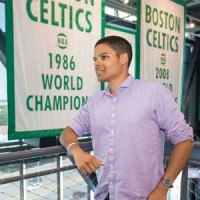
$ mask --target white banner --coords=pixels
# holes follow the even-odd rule
[[[28,132],[46,130],[55,130],[64,128],[81,107],[85,104],[89,96],[100,89],[100,85],[97,81],[93,65],[93,51],[95,42],[101,38],[102,28],[102,0],[78,1],[54,0],[50,1],[28,0],[21,0],[17,1],[13,0],[12,5],[7,2],[8,6],[13,7],[13,13],[8,15],[13,15],[13,46],[14,68],[13,73],[14,81],[14,102],[11,106],[15,109],[15,116],[11,124],[12,133],[16,132],[20,133],[24,136],[14,135],[9,138],[16,138],[21,137],[25,138],[32,137],[43,137],[48,135],[37,134],[37,133],[29,135]]]
[[[172,1],[166,0],[140,0],[140,6],[141,6],[139,15],[140,21],[140,37],[140,78],[147,80],[155,80],[160,82],[164,84],[173,94],[176,101],[180,104],[181,102],[182,78],[182,73],[184,40],[185,14],[185,9],[184,5],[180,5]]]

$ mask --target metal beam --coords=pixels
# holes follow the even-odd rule
[[[199,31],[200,33],[200,26],[195,26],[197,27],[191,28],[186,29],[186,32],[188,32],[194,35],[200,35],[198,33]],[[197,33],[197,34],[196,34],[196,33]]]
[[[124,12],[128,13],[132,15],[136,15],[136,8],[125,4],[119,1],[113,0],[106,0],[105,5],[112,8],[117,9],[115,10],[120,10]]]
[[[200,19],[193,16],[189,14],[185,15],[190,19],[194,21],[200,22]]]
[[[121,19],[113,16],[107,15],[106,16],[106,23],[109,24],[113,24],[117,26],[120,26],[128,28],[132,30],[135,30],[136,28],[136,24],[132,22]]]
[[[191,35],[196,37],[200,37],[200,34],[190,33]]]
[[[187,6],[188,8],[194,6],[199,5],[199,0],[194,1],[194,0],[192,1],[194,2],[187,2]]]

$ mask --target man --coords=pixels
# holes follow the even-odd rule
[[[132,58],[132,49],[130,44],[123,38],[116,36],[110,36],[101,39],[96,43],[94,51],[94,64],[97,77],[100,82],[108,82],[107,90],[99,92],[90,98],[87,103],[80,111],[78,115],[62,133],[60,140],[63,145],[74,157],[77,167],[84,173],[97,172],[98,185],[95,194],[95,200],[101,200],[107,199],[114,200],[166,200],[168,190],[179,173],[183,168],[188,160],[192,150],[193,136],[192,130],[186,123],[183,115],[180,111],[171,94],[163,85],[155,82],[136,80],[128,73],[129,66]],[[77,137],[89,132],[91,133],[94,153],[94,156],[85,152],[79,147]],[[169,138],[175,146],[170,159],[167,169],[163,171],[163,163],[164,145],[165,137]]]

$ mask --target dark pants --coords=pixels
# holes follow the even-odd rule
[[[105,200],[109,200],[109,193],[106,198],[105,199]]]

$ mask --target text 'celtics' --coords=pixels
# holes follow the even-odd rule
[[[94,0],[86,0],[82,1],[80,0],[76,0],[77,4],[76,6],[69,5],[64,2],[66,1],[52,0],[47,1],[41,0],[36,1],[34,0],[27,0],[26,3],[26,9],[28,17],[33,21],[54,26],[72,29],[76,28],[78,31],[83,32],[89,33],[92,32],[92,12],[90,8],[95,6],[94,5]],[[85,5],[83,9],[83,4],[87,5],[86,6]],[[80,4],[80,6],[77,5]]]

